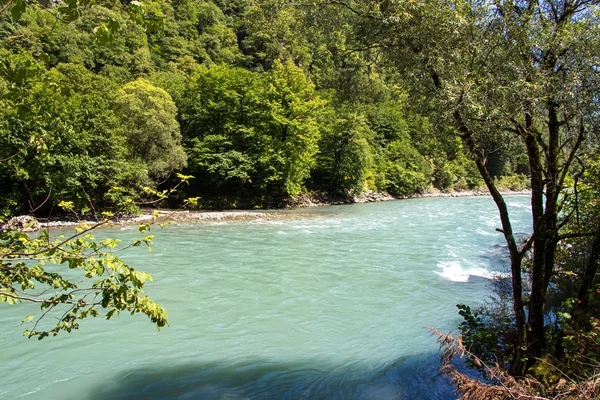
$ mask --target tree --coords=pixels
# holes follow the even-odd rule
[[[137,159],[147,164],[149,176],[159,179],[165,177],[175,170],[179,170],[186,165],[186,155],[181,145],[181,136],[176,118],[177,109],[169,94],[161,88],[154,87],[146,80],[141,78],[125,85],[117,96],[117,107],[121,114],[129,152],[133,159]]]
[[[115,112],[115,96],[120,87],[107,78],[94,74],[79,64],[61,64],[47,71],[41,63],[35,61],[29,52],[17,54],[3,53],[5,57],[0,69],[4,86],[1,96],[3,122],[0,126],[1,156],[5,162],[0,169],[0,173],[5,189],[1,205],[4,212],[31,213],[36,210],[40,213],[49,213],[61,200],[68,199],[74,202],[74,208],[81,212],[92,207],[102,208],[111,206],[105,194],[113,185],[122,185],[139,189],[153,184],[147,173],[141,173],[146,167],[143,160],[135,160],[128,151],[123,126],[131,122]]]
[[[590,375],[590,370],[598,367],[597,356],[600,352],[600,343],[598,339],[600,332],[598,316],[600,312],[600,294],[598,283],[600,268],[600,206],[598,200],[600,196],[600,162],[599,155],[596,151],[583,157],[586,169],[579,171],[575,178],[577,182],[575,189],[565,201],[563,212],[573,216],[566,222],[564,230],[565,239],[559,243],[555,260],[559,273],[554,277],[550,288],[552,309],[556,320],[561,321],[561,326],[555,334],[562,339],[554,354],[565,359],[569,369],[582,376]],[[581,231],[596,232],[595,235],[587,236],[578,235]]]
[[[211,194],[215,192],[226,194],[233,192],[255,194],[261,178],[258,162],[261,153],[269,151],[269,147],[264,142],[263,133],[267,106],[264,99],[264,81],[259,74],[242,69],[223,66],[207,68],[201,68],[191,79],[182,95],[181,106],[181,125],[185,144],[189,154],[190,164],[189,168],[203,187],[205,193]]]
[[[296,67],[290,59],[287,63],[276,62],[267,76],[268,87],[266,93],[270,116],[267,128],[270,144],[275,154],[260,161],[269,166],[272,172],[266,179],[270,185],[278,186],[283,188],[282,192],[287,195],[295,195],[300,192],[305,181],[310,176],[310,172],[315,162],[315,157],[318,150],[317,144],[320,137],[320,132],[317,122],[316,116],[326,102],[314,93],[314,84],[309,80],[301,69]]]
[[[566,237],[560,231],[572,215],[561,213],[564,198],[569,195],[570,177],[577,173],[579,154],[598,143],[590,139],[598,132],[594,122],[598,114],[597,88],[599,76],[597,61],[600,51],[597,1],[576,0],[506,1],[484,2],[465,1],[385,2],[331,1],[361,18],[355,31],[361,34],[360,42],[366,46],[382,48],[399,71],[407,71],[419,79],[420,93],[427,96],[439,111],[437,115],[452,126],[472,158],[499,210],[503,233],[510,251],[513,303],[517,334],[511,370],[514,375],[521,375],[548,350],[545,328],[545,310],[549,285],[556,273],[555,257],[558,244]],[[514,142],[520,143],[529,160],[533,232],[526,242],[520,243],[514,235],[506,203],[499,191],[490,171],[490,152],[501,143]],[[525,276],[523,260],[531,252],[531,268]],[[531,284],[531,293],[526,300],[525,278]],[[596,232],[577,232],[577,236]]]
[[[203,65],[224,64],[233,64],[239,61],[242,57],[237,44],[237,38],[229,20],[217,5],[210,1],[187,0],[185,1],[167,2],[163,1],[150,3],[145,9],[147,14],[154,14],[161,17],[164,21],[162,29],[153,30],[148,36],[153,58],[158,66],[163,70],[167,62],[172,62],[182,57],[190,56]]]
[[[389,155],[386,171],[386,185],[389,192],[396,195],[403,195],[423,192],[430,184],[430,178],[432,171],[431,167],[420,153],[413,147],[409,141],[396,140],[390,144],[388,149]]]
[[[301,70],[289,62],[285,64],[277,62],[271,71],[261,74],[242,69],[222,66],[205,69],[199,72],[189,85],[183,97],[181,121],[184,138],[190,153],[190,168],[200,181],[206,181],[221,193],[234,191],[253,197],[263,198],[264,203],[277,202],[283,197],[297,194],[308,177],[315,161],[319,131],[316,118],[324,101],[314,93],[314,86]]]
[[[598,76],[593,60],[600,51],[594,2],[576,1],[553,2],[506,2],[463,9],[478,16],[470,25],[476,27],[463,38],[474,43],[493,43],[495,47],[472,45],[467,54],[461,54],[453,67],[462,67],[459,73],[429,66],[432,81],[453,105],[452,117],[458,132],[470,151],[485,182],[499,209],[503,232],[509,248],[513,283],[513,299],[518,337],[512,370],[515,375],[520,375],[547,351],[545,320],[548,287],[555,273],[555,256],[558,243],[563,239],[560,230],[572,216],[559,217],[562,199],[567,195],[569,175],[574,173],[573,165],[592,129],[591,119],[597,111],[596,91]],[[486,157],[486,144],[512,136],[524,143],[530,166],[531,176],[533,233],[527,242],[519,245],[513,233],[506,204],[490,174]],[[528,276],[531,292],[525,313],[522,261],[530,250],[532,263]],[[451,75],[461,86],[449,84]]]
[[[338,195],[360,193],[364,187],[365,180],[373,162],[372,150],[369,141],[374,136],[374,132],[369,127],[367,119],[362,115],[350,112],[344,113],[329,106],[322,117],[322,134],[317,166],[313,174],[313,178],[325,183],[328,188]]]
[[[150,233],[152,226],[149,222],[138,226],[142,237],[124,246],[119,239],[106,238],[99,240],[94,237],[93,231],[110,223],[114,216],[128,210],[138,202],[153,203],[163,200],[175,192],[180,185],[187,184],[192,177],[178,174],[180,182],[170,189],[158,192],[148,187],[145,200],[126,188],[114,186],[108,193],[121,207],[113,213],[106,211],[96,217],[97,221],[93,223],[82,221],[75,228],[75,232],[70,235],[51,236],[48,229],[43,229],[40,235],[32,237],[23,231],[0,225],[0,301],[13,305],[25,302],[40,304],[40,316],[27,316],[21,323],[32,322],[33,327],[24,331],[25,336],[41,339],[79,328],[80,321],[89,317],[95,318],[101,316],[108,319],[125,311],[133,315],[137,313],[145,314],[159,329],[167,325],[168,312],[143,293],[145,282],[153,280],[150,275],[129,266],[118,254],[132,247],[147,246],[149,250],[155,236]],[[82,273],[86,279],[83,284],[75,280],[69,272],[64,270],[64,266]],[[58,205],[73,213],[73,202],[63,201]],[[197,205],[198,198],[185,199],[185,205]],[[32,219],[23,228],[30,228],[38,222]],[[55,317],[49,323],[47,316]],[[155,212],[153,222],[158,217]],[[167,224],[159,224],[162,229]]]
[[[113,217],[127,211],[139,201],[147,203],[151,200],[143,200],[133,192],[124,188],[115,186],[108,193],[121,207],[113,213],[106,211],[96,216],[97,222],[93,223],[82,221],[76,226],[74,234],[51,237],[47,228],[42,230],[40,235],[32,237],[22,230],[12,230],[11,221],[6,225],[0,226],[0,301],[13,305],[25,302],[39,304],[42,312],[38,317],[28,316],[21,323],[34,322],[33,328],[24,330],[24,336],[42,338],[58,335],[62,331],[70,332],[79,328],[79,321],[88,318],[102,316],[109,319],[123,311],[146,314],[159,329],[167,324],[168,313],[149,297],[142,294],[144,283],[153,279],[150,275],[132,268],[116,254],[122,251],[145,244],[149,249],[155,235],[148,235],[152,224],[146,223],[139,225],[139,232],[145,236],[125,246],[120,245],[121,240],[109,238],[97,240],[91,232],[112,222]],[[192,177],[178,174],[180,182],[171,189],[158,192],[149,188],[145,191],[154,203],[165,199],[176,190],[179,185],[186,184]],[[82,271],[86,279],[83,285],[76,281],[68,271],[61,267],[66,265],[71,270]],[[63,201],[58,205],[68,211],[73,211],[73,202]],[[29,229],[38,223],[33,218],[21,228]],[[187,205],[197,205],[198,198],[185,200]],[[44,318],[50,315],[54,317],[50,323]]]
[[[243,51],[251,56],[252,66],[260,70],[270,70],[278,60],[291,59],[298,65],[307,68],[312,61],[307,41],[307,35],[298,33],[304,33],[303,14],[297,7],[290,7],[289,0],[264,0],[250,3],[245,12],[241,28],[243,32],[241,47]]]

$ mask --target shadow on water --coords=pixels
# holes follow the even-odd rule
[[[313,399],[416,399],[443,400],[456,398],[449,380],[438,372],[438,354],[426,354],[417,357],[403,358],[384,366],[373,366],[366,362],[350,362],[341,366],[335,366],[318,360],[302,362],[274,362],[259,360],[240,363],[193,363],[164,367],[158,366],[122,371],[93,391],[90,400],[117,399]]]

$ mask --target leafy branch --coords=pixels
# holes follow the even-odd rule
[[[145,283],[152,280],[151,275],[133,268],[115,254],[130,248],[145,245],[150,252],[154,235],[146,235],[152,229],[149,223],[140,224],[139,231],[145,236],[124,246],[119,239],[106,238],[98,241],[93,235],[94,231],[112,222],[114,213],[104,211],[102,219],[95,223],[80,222],[73,235],[51,238],[47,229],[35,238],[19,231],[0,230],[0,301],[12,305],[26,302],[40,304],[41,315],[36,318],[28,316],[21,323],[34,322],[33,328],[24,330],[24,336],[42,338],[54,336],[63,331],[69,332],[79,328],[79,321],[89,317],[100,317],[100,310],[104,308],[103,316],[108,320],[124,311],[132,314],[143,313],[160,329],[168,324],[168,312],[143,293]],[[146,194],[152,195],[152,205],[164,200],[182,184],[187,184],[192,177],[179,174],[180,182],[172,188],[162,192],[147,188]],[[85,278],[92,280],[91,286],[79,287],[78,283],[58,272],[56,266],[64,266],[82,272]],[[118,214],[134,203],[143,204],[141,200],[135,200],[129,196],[122,196]],[[51,325],[38,328],[47,314],[58,312],[57,321]],[[73,212],[72,203],[63,201],[60,206]],[[198,198],[186,200],[187,205],[197,204]],[[117,197],[127,192],[117,189]]]

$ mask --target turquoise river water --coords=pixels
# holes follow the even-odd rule
[[[438,344],[425,327],[432,326],[444,331],[455,329],[460,320],[455,305],[460,302],[478,305],[488,296],[490,277],[506,271],[506,254],[496,209],[490,197],[419,199],[291,211],[285,219],[269,220],[184,223],[159,231],[151,253],[139,250],[124,255],[133,267],[152,273],[154,280],[145,291],[169,311],[170,327],[158,332],[145,317],[122,315],[109,321],[99,319],[82,322],[80,330],[41,341],[24,339],[19,320],[36,311],[36,307],[0,305],[0,399],[8,399],[351,399],[455,399],[451,385],[438,373]],[[507,196],[516,232],[530,232],[528,196]],[[103,230],[98,234],[130,240],[139,237],[136,226]]]

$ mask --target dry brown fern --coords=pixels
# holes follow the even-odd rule
[[[442,350],[441,359],[441,372],[450,378],[456,389],[456,393],[461,400],[497,400],[514,399],[547,400],[587,400],[600,399],[600,371],[589,378],[580,380],[562,379],[551,388],[546,388],[540,381],[530,376],[515,378],[499,365],[487,365],[464,346],[461,335],[454,337],[451,332],[444,334],[433,328],[428,329],[438,337],[438,342]],[[468,357],[473,363],[484,370],[485,375],[490,383],[486,383],[468,376],[458,371],[452,364],[452,359]]]

